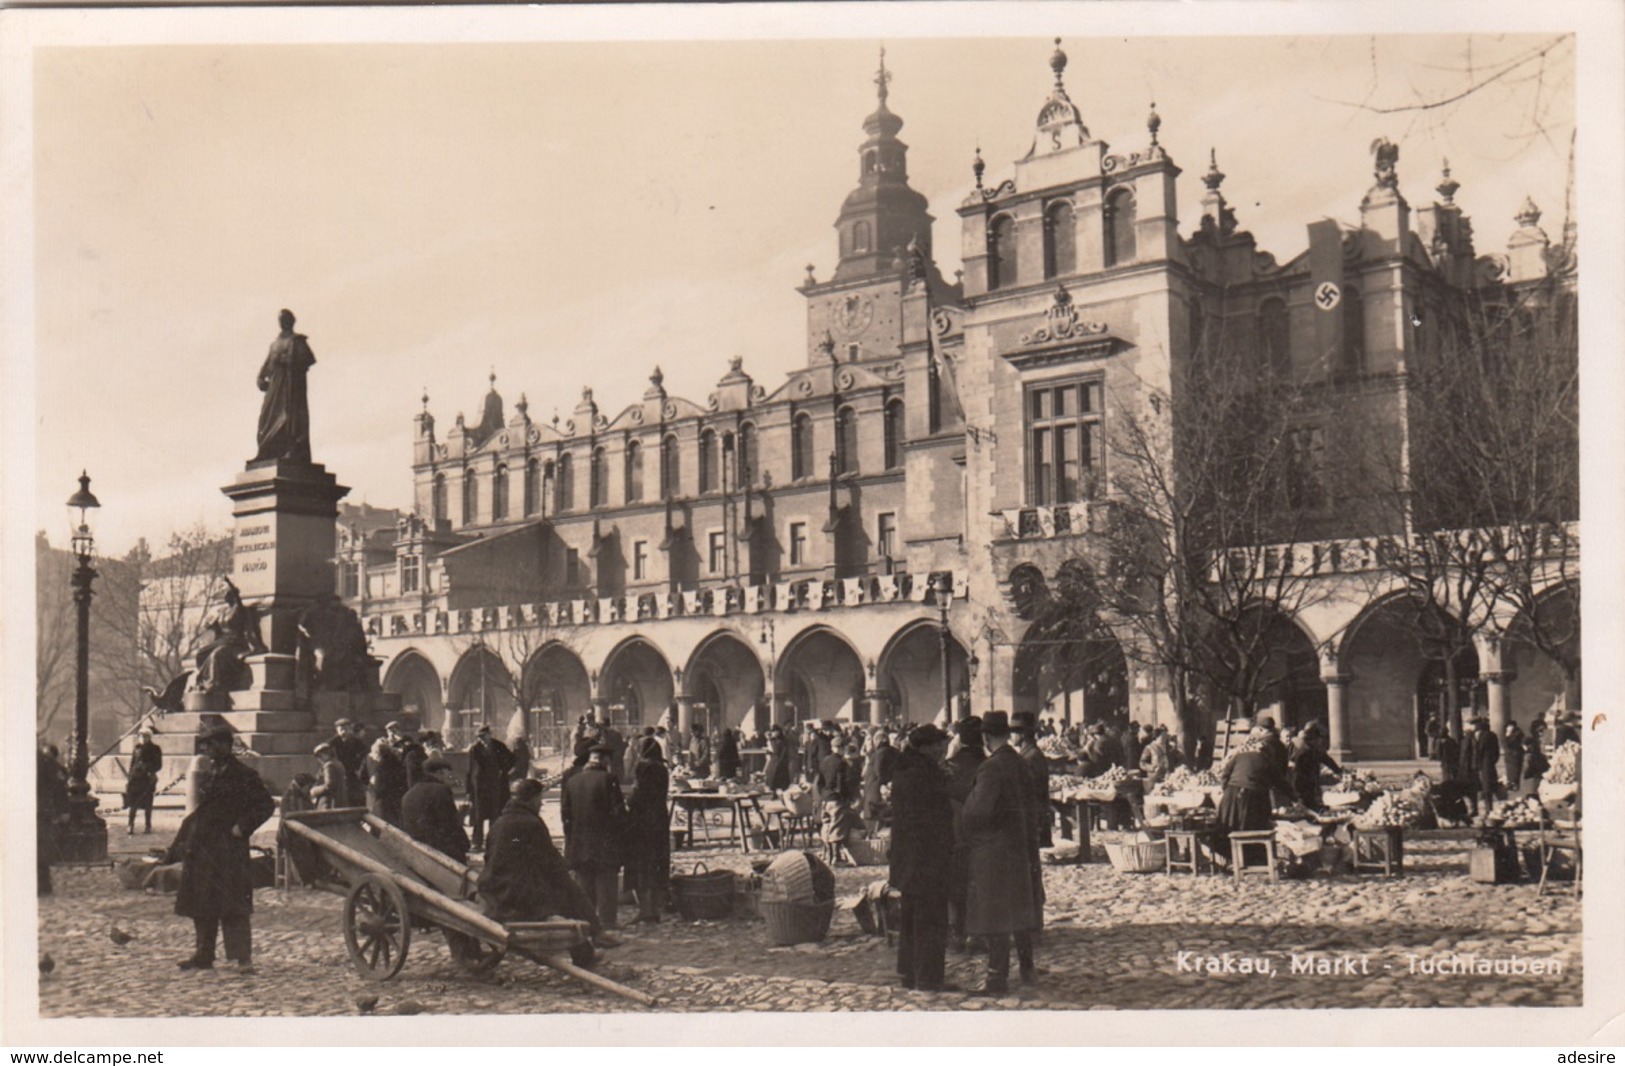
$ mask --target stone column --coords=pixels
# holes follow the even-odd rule
[[[1509,703],[1509,687],[1515,676],[1513,672],[1501,670],[1484,672],[1480,675],[1487,685],[1488,716],[1491,730],[1498,738],[1503,736],[1510,716]]]
[[[678,711],[677,730],[686,742],[692,728],[693,709],[692,705],[693,701],[691,696],[684,694],[680,694],[675,697]]]
[[[1349,741],[1348,713],[1345,700],[1348,677],[1344,675],[1333,674],[1321,676],[1327,692],[1328,728],[1328,752],[1334,760],[1341,763],[1353,756]]]

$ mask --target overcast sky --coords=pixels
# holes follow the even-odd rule
[[[412,420],[425,387],[443,433],[460,410],[475,420],[491,369],[509,406],[526,392],[533,417],[567,416],[588,383],[609,415],[640,396],[657,362],[671,392],[703,401],[734,353],[769,388],[803,360],[803,265],[827,279],[835,262],[834,216],[856,180],[862,118],[874,108],[877,51],[883,40],[913,185],[931,199],[938,261],[949,276],[959,264],[958,206],[979,143],[993,183],[1030,147],[1035,117],[1051,86],[1051,35],[1063,33],[1069,91],[1093,134],[1122,152],[1144,147],[1149,103],[1162,115],[1161,141],[1180,167],[1180,231],[1192,231],[1212,146],[1240,223],[1283,262],[1304,249],[1306,224],[1327,215],[1353,224],[1371,177],[1370,142],[1382,134],[1400,144],[1400,188],[1415,207],[1433,202],[1442,158],[1448,157],[1482,254],[1502,250],[1524,196],[1539,202],[1549,234],[1560,232],[1574,110],[1573,41],[1447,108],[1383,115],[1374,110],[1447,97],[1555,36],[1092,37],[1069,11],[1069,20],[1006,38],[918,39],[886,26],[858,39],[565,43],[189,45],[49,49],[33,53],[37,524],[61,540],[63,502],[86,467],[103,504],[101,545],[112,553],[199,522],[226,529],[230,507],[219,491],[252,455],[260,395],[253,384],[283,306],[294,309],[319,361],[310,374],[314,456],[353,488],[351,501],[410,507]]]

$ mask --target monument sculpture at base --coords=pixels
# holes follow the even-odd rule
[[[347,717],[379,735],[386,720],[403,720],[400,697],[378,691],[376,662],[367,652],[366,637],[354,612],[337,601],[335,566],[337,504],[350,491],[311,456],[305,376],[315,361],[305,336],[293,332],[294,315],[285,309],[279,316],[281,328],[257,379],[265,397],[260,415],[256,456],[223,492],[234,503],[233,573],[208,624],[215,638],[199,652],[193,684],[184,697],[184,713],[167,717],[164,734],[169,744],[186,747],[204,715],[226,722],[258,757],[253,765],[280,788],[297,772],[319,769],[311,749],[332,734],[334,720]]]

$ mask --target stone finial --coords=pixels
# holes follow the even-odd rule
[[[652,386],[657,389],[663,388],[664,375],[662,370],[657,363],[650,375],[649,380]]]
[[[1147,128],[1150,134],[1152,148],[1160,147],[1158,136],[1162,120],[1156,109],[1154,100],[1151,104],[1151,109],[1147,119]]]
[[[983,175],[986,165],[981,155],[979,145],[975,148],[975,154],[972,168],[975,178],[975,185],[978,190],[983,189]]]
[[[1056,46],[1050,60],[1050,65],[1055,77],[1055,85],[1057,89],[1063,88],[1063,75],[1068,63],[1068,58],[1066,54],[1061,48],[1062,39],[1057,36],[1054,40]]]
[[[809,263],[805,266],[806,276],[804,281],[804,285],[809,287],[816,284],[816,280],[814,272],[814,264]]]
[[[421,401],[424,413],[428,413],[429,397],[426,385],[424,388],[421,397]]]
[[[737,354],[729,357],[728,362],[729,374],[735,374],[742,373],[743,356]]]
[[[1371,149],[1374,159],[1374,175],[1377,186],[1389,189],[1397,189],[1397,162],[1399,158],[1399,147],[1384,137],[1380,137],[1372,142]]]
[[[1216,159],[1216,148],[1210,148],[1210,167],[1201,180],[1210,192],[1217,193],[1226,176],[1217,166]]]
[[[1521,228],[1535,228],[1543,214],[1531,197],[1527,196],[1514,218]]]
[[[515,406],[516,410],[522,418],[528,421],[528,399],[525,393],[522,392],[520,397]]]
[[[826,330],[823,334],[819,347],[824,356],[831,361],[835,361],[835,341],[831,332]]]
[[[1436,189],[1443,198],[1444,205],[1453,205],[1453,197],[1455,192],[1459,190],[1461,184],[1452,179],[1450,166],[1447,158],[1442,161],[1442,178]]]

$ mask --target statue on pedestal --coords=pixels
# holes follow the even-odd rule
[[[307,397],[306,373],[315,361],[306,337],[293,331],[295,315],[284,308],[278,317],[282,332],[273,342],[257,378],[258,387],[264,394],[258,426],[256,461],[285,459],[306,463],[311,462],[309,415]]]
[[[267,651],[260,633],[258,612],[251,606],[243,604],[240,592],[228,578],[223,580],[225,587],[222,602],[214,608],[203,624],[213,635],[213,639],[197,652],[194,690],[205,692],[228,692],[247,688],[251,679],[245,662],[246,656]]]

